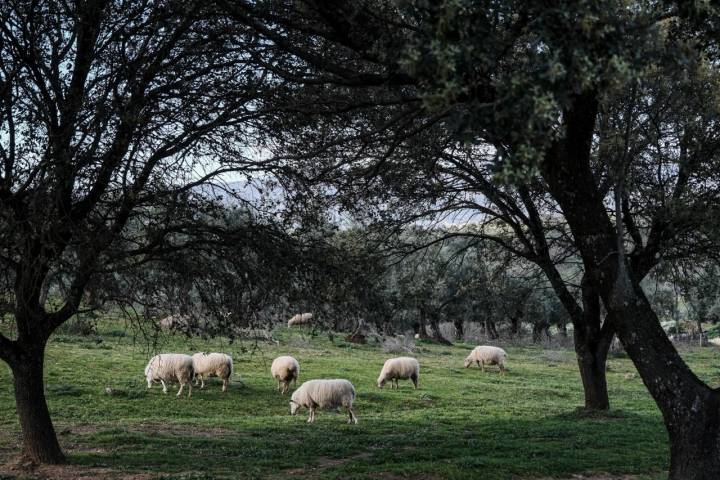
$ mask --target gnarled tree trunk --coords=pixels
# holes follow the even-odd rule
[[[16,407],[22,432],[22,451],[24,456],[33,462],[54,464],[63,463],[65,459],[57,439],[48,408],[44,392],[44,366],[43,366],[45,343],[38,340],[37,344],[18,348],[17,356],[10,364],[13,374]]]

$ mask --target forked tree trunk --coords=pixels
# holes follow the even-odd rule
[[[581,288],[583,307],[582,311],[575,311],[571,317],[573,321],[574,331],[573,339],[580,373],[583,385],[586,409],[601,410],[609,410],[609,400],[606,376],[606,368],[607,356],[615,333],[606,317],[604,324],[601,320],[600,297],[589,275],[584,275],[581,284]]]
[[[22,453],[27,459],[37,463],[56,464],[65,462],[65,458],[60,447],[50,416],[44,392],[44,370],[43,365],[45,344],[22,349],[16,361],[12,362],[11,367],[13,374],[16,405],[17,412],[22,432]]]

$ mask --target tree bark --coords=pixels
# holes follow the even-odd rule
[[[441,334],[439,323],[436,316],[434,316],[430,323],[433,333],[432,339],[441,344],[450,346],[453,344]]]
[[[56,464],[63,463],[65,459],[57,439],[45,398],[44,389],[44,368],[43,363],[45,346],[44,342],[37,342],[41,344],[22,348],[16,361],[10,364],[13,374],[16,406],[23,437],[22,452],[27,459],[37,463]]]
[[[609,401],[606,377],[606,365],[607,357],[614,335],[614,331],[608,318],[601,325],[600,297],[590,276],[585,274],[581,282],[581,288],[583,308],[572,317],[574,328],[573,340],[584,391],[586,409],[603,410],[609,409]]]
[[[456,331],[456,339],[460,341],[462,341],[464,337],[464,320],[462,319],[457,319],[457,318],[453,321]]]
[[[680,422],[674,421],[668,426],[670,441],[671,462],[669,476],[670,480],[708,480],[720,478],[720,439],[718,433],[720,425],[720,403],[717,392],[711,392],[702,399],[698,398],[696,402],[704,407],[695,412],[693,416]]]
[[[532,334],[533,338],[533,343],[538,343],[542,341],[543,332],[549,340],[551,338],[549,330],[550,324],[544,321],[541,321],[533,324],[533,330]]]
[[[486,318],[484,324],[485,324],[485,328],[486,334],[488,338],[494,340],[498,338],[499,337],[495,324],[493,320],[489,318]]]
[[[518,335],[519,331],[520,315],[514,315],[510,317],[511,329],[511,335],[514,337]]]
[[[606,365],[607,357],[613,334],[609,334],[609,340],[601,337],[600,341],[580,341],[579,336],[575,335],[575,349],[584,392],[585,408],[595,410],[605,410],[609,409],[609,400],[606,376]]]

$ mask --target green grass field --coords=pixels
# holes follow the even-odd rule
[[[410,382],[402,382],[400,390],[378,389],[374,384],[386,355],[379,344],[355,345],[321,336],[313,338],[299,332],[279,331],[280,345],[189,339],[179,335],[168,337],[157,347],[160,351],[223,351],[233,355],[236,367],[229,392],[221,394],[219,381],[213,379],[204,390],[195,389],[192,399],[163,395],[159,385],[148,391],[142,373],[150,352],[145,342],[117,324],[101,324],[99,339],[56,334],[48,348],[46,363],[46,384],[49,404],[59,437],[71,463],[69,479],[84,471],[91,478],[387,478],[480,478],[484,479],[571,478],[575,474],[592,476],[629,474],[645,479],[664,478],[668,463],[667,439],[659,413],[638,377],[625,379],[635,369],[626,358],[610,359],[608,378],[613,410],[604,415],[585,415],[578,408],[582,403],[582,390],[572,350],[509,347],[509,372],[504,378],[496,373],[463,368],[462,360],[472,346],[463,344],[450,347],[420,343],[416,354],[421,364],[420,388],[413,391]],[[351,380],[357,389],[356,409],[359,425],[346,425],[344,413],[319,412],[316,424],[306,425],[307,411],[290,417],[287,396],[278,395],[269,372],[270,361],[279,354],[291,354],[301,362],[301,379],[342,377]],[[4,364],[0,368],[0,464],[4,464],[19,453],[19,432],[15,413],[10,371]],[[700,376],[715,386],[718,382],[716,352],[706,347],[683,353]],[[18,474],[6,467],[0,478]],[[117,390],[115,395],[105,394],[106,386]]]

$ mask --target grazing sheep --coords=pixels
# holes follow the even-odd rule
[[[706,340],[709,342],[707,343],[709,343],[716,347],[720,348],[720,337],[717,337]]]
[[[165,382],[171,382],[176,381],[181,385],[177,394],[178,398],[181,394],[185,385],[188,384],[188,399],[192,393],[192,386],[191,382],[194,376],[193,360],[191,356],[183,354],[168,353],[157,355],[151,358],[146,367],[145,372],[148,388],[151,388],[153,382],[160,382],[163,387],[163,393],[167,393],[167,387]]]
[[[467,368],[474,362],[484,371],[485,364],[490,365],[498,365],[500,369],[500,373],[504,375],[506,371],[506,366],[507,354],[502,348],[491,346],[476,346],[466,358],[464,364],[465,368]]]
[[[290,382],[292,381],[296,384],[299,374],[300,369],[298,361],[294,358],[290,356],[282,356],[277,358],[272,362],[271,369],[271,374],[278,382],[278,391],[284,394],[288,391]]]
[[[313,423],[315,420],[315,412],[317,408],[329,409],[342,407],[346,408],[349,416],[348,423],[359,423],[352,409],[352,405],[355,397],[355,391],[354,387],[348,380],[342,379],[331,379],[327,380],[312,380],[305,382],[297,389],[293,392],[290,402],[290,411],[292,415],[295,415],[300,407],[309,408],[309,414],[308,423]]]
[[[204,388],[204,379],[207,377],[217,377],[221,379],[223,383],[222,390],[223,392],[227,391],[230,377],[233,371],[233,360],[229,355],[222,353],[197,353],[192,356],[195,378],[195,386],[200,381],[201,385],[200,389]]]
[[[420,369],[419,363],[415,358],[409,357],[399,357],[390,359],[385,362],[377,381],[378,387],[382,388],[389,379],[391,382],[391,388],[393,388],[393,379],[395,388],[399,388],[398,379],[409,379],[413,382],[415,390],[417,389]]]
[[[301,314],[297,314],[292,317],[288,322],[288,327],[295,326],[310,324],[313,318],[313,313],[303,313]]]

